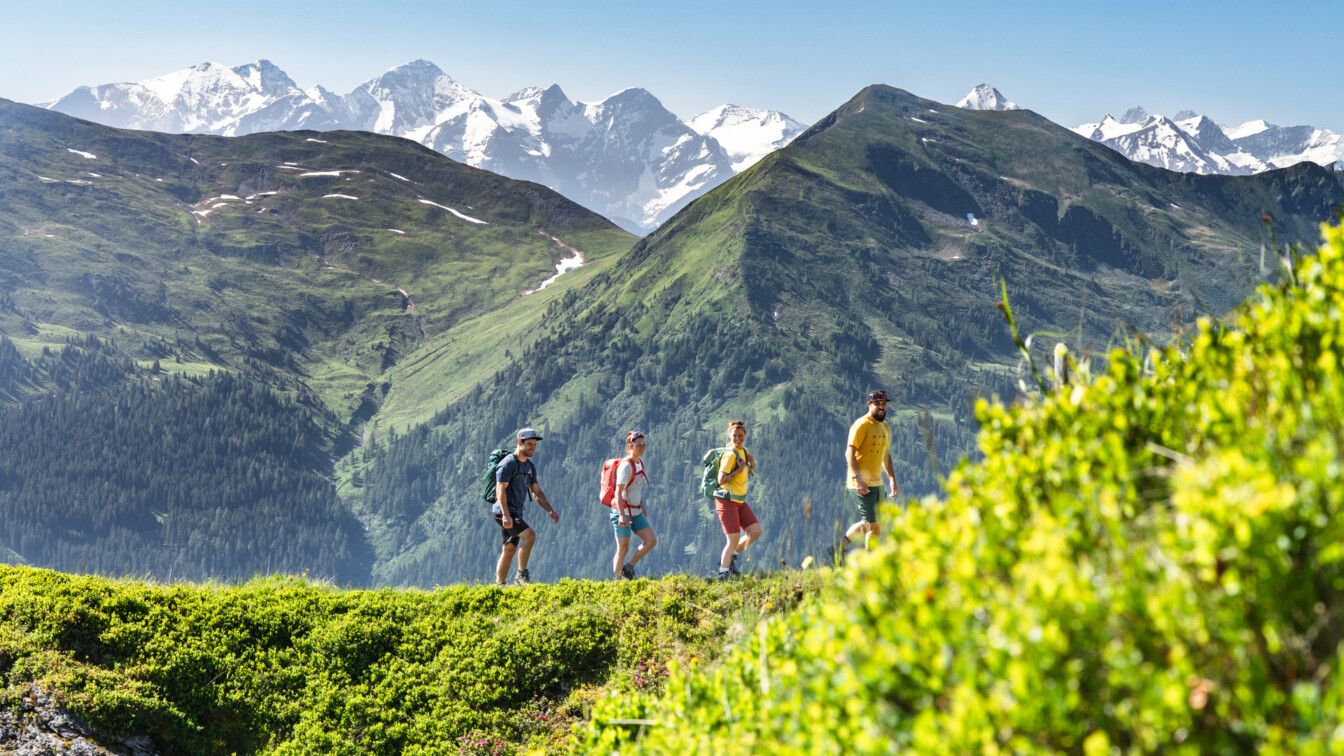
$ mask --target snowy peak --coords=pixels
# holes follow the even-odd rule
[[[304,96],[285,73],[268,61],[263,60],[232,69],[214,62],[206,62],[146,80],[79,88],[49,105],[52,109],[112,126],[170,132],[209,133],[232,135],[238,133],[239,121],[266,109],[281,97]]]
[[[690,120],[689,124],[696,132],[714,139],[723,147],[732,161],[733,171],[739,172],[752,165],[768,154],[785,146],[807,127],[784,114],[776,111],[725,104],[700,114]]]
[[[1205,151],[1226,155],[1237,151],[1237,147],[1214,121],[1206,116],[1194,114],[1190,111],[1182,111],[1181,115],[1186,117],[1176,119],[1176,125],[1193,139]]]
[[[1149,116],[1142,124],[1123,123],[1109,116],[1087,134],[1087,124],[1075,130],[1120,152],[1133,160],[1181,172],[1233,174],[1253,173],[1253,159],[1234,161],[1201,143],[1198,130],[1200,125],[1198,118],[1184,121],[1196,133],[1192,133],[1181,125],[1161,115]],[[1216,145],[1222,134],[1210,121],[1203,133],[1207,141]]]
[[[1339,165],[1344,158],[1344,134],[1309,126],[1279,127],[1259,118],[1230,128],[1221,127],[1210,117],[1185,109],[1176,120],[1150,115],[1136,106],[1118,120],[1108,116],[1098,123],[1084,124],[1072,130],[1107,145],[1134,160],[1179,171],[1236,175],[1250,174],[1310,161],[1326,166]],[[1140,115],[1145,116],[1141,123],[1131,122]]]
[[[1150,117],[1149,113],[1141,106],[1136,105],[1127,110],[1118,120],[1120,123],[1141,125],[1148,121]]]
[[[1234,141],[1255,135],[1273,128],[1278,128],[1261,119],[1257,119],[1242,123],[1238,126],[1225,130],[1226,135]]]
[[[394,68],[356,88],[347,98],[358,127],[380,133],[404,135],[417,139],[446,116],[447,112],[456,106],[480,100],[480,95],[455,81],[430,61],[420,59]]]
[[[964,109],[1001,111],[1021,109],[1018,105],[1008,100],[995,88],[985,83],[981,83],[975,87],[965,96],[957,102],[956,106]]]
[[[589,115],[589,119],[596,124],[624,115],[634,116],[642,121],[660,122],[679,121],[675,115],[671,114],[654,95],[642,88],[627,88],[611,95],[596,103],[585,103],[585,109]]]
[[[420,58],[390,69],[342,95],[315,85],[303,90],[273,62],[263,59],[230,68],[211,61],[140,82],[81,87],[46,107],[111,126],[169,132],[209,133],[229,136],[276,130],[366,130],[409,138],[460,161],[516,179],[539,182],[637,232],[650,230],[683,206],[802,132],[802,125],[775,111],[725,106],[698,117],[699,130],[673,114],[647,89],[628,88],[597,102],[573,102],[558,85],[526,88],[499,100],[486,97],[454,80],[434,63]]]
[[[274,96],[285,96],[299,90],[297,84],[282,70],[268,60],[263,59],[256,62],[233,68],[233,72],[237,75],[253,90]]]
[[[1104,142],[1136,132],[1143,127],[1142,123],[1138,124],[1124,123],[1108,114],[1100,122],[1085,124],[1071,129],[1077,133],[1092,140]]]

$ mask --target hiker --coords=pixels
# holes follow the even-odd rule
[[[636,575],[634,565],[641,561],[658,542],[644,509],[644,501],[648,478],[645,466],[641,459],[646,446],[644,433],[632,430],[626,436],[626,456],[618,461],[615,476],[615,495],[610,519],[615,532],[616,550],[613,562],[613,575],[615,579],[634,579]],[[640,539],[639,545],[626,561],[632,533]]]
[[[560,521],[559,513],[549,503],[537,480],[536,468],[532,460],[542,436],[536,429],[528,427],[517,431],[515,451],[503,458],[496,469],[496,500],[492,508],[494,518],[501,528],[503,543],[496,570],[496,583],[504,586],[515,552],[518,560],[515,582],[524,586],[530,582],[528,562],[536,537],[535,533],[522,517],[525,503],[533,496],[554,522]]]
[[[714,494],[715,509],[725,535],[726,543],[719,562],[718,580],[727,580],[730,576],[739,574],[737,567],[737,556],[762,537],[762,529],[756,516],[746,501],[748,479],[756,464],[754,459],[744,446],[747,435],[745,424],[742,420],[729,421],[727,429],[729,444],[720,457],[718,483],[721,488]]]
[[[842,553],[859,533],[863,533],[865,548],[870,548],[880,535],[880,525],[877,519],[877,507],[884,499],[882,472],[887,474],[893,496],[900,491],[895,480],[893,462],[889,452],[890,442],[890,430],[885,421],[889,395],[881,389],[869,393],[867,404],[868,412],[853,423],[849,433],[846,451],[848,475],[847,487],[849,496],[859,511],[860,519],[848,528],[838,549]]]

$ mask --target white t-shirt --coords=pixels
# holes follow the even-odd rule
[[[616,485],[627,485],[624,497],[631,509],[642,510],[645,489],[647,484],[647,478],[642,461],[634,464],[629,459],[623,459],[618,465],[616,476]]]

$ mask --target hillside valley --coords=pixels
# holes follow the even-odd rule
[[[642,241],[546,188],[466,167],[409,141],[359,132],[281,132],[230,138],[120,131],[19,104],[0,105],[0,397],[5,404],[0,473],[0,540],[9,561],[100,573],[231,579],[263,572],[305,572],[351,585],[430,585],[488,580],[499,537],[477,492],[484,456],[524,424],[542,428],[541,483],[564,516],[559,524],[540,522],[535,577],[603,576],[611,535],[595,499],[598,468],[626,429],[648,433],[653,521],[662,543],[645,564],[649,574],[706,571],[723,538],[697,485],[698,461],[730,417],[746,418],[761,468],[750,493],[768,535],[747,562],[756,571],[820,556],[850,518],[841,492],[843,434],[875,386],[892,392],[893,455],[904,494],[928,493],[973,445],[975,397],[1016,395],[1024,381],[1017,350],[995,308],[1001,277],[1040,355],[1059,340],[1084,357],[1134,338],[1168,339],[1201,314],[1223,314],[1264,277],[1266,246],[1308,238],[1344,199],[1338,176],[1312,164],[1246,177],[1184,175],[1138,164],[1027,111],[962,111],[886,86],[869,87],[786,146],[702,197]]]

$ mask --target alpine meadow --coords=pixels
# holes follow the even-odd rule
[[[0,751],[111,753],[1086,753],[1335,753],[1344,750],[1344,565],[1340,512],[1344,502],[1344,167],[1259,161],[1250,175],[1179,172],[1147,164],[1030,110],[948,106],[888,85],[869,85],[806,129],[777,111],[724,105],[697,118],[729,142],[694,130],[641,88],[585,104],[551,86],[496,100],[473,92],[436,111],[452,79],[417,60],[346,96],[364,109],[326,130],[243,132],[236,122],[160,108],[152,80],[90,88],[74,100],[91,115],[205,124],[193,135],[116,128],[0,99]],[[495,586],[502,532],[481,492],[503,483],[487,460],[528,443],[552,518],[526,503],[537,546],[515,586]],[[857,513],[847,485],[851,424],[882,400],[896,485],[877,510],[883,537],[869,549],[836,550]],[[599,500],[606,461],[624,454],[639,442],[640,495],[658,543],[626,578],[612,581],[613,515]],[[724,525],[704,487],[733,420],[753,457],[748,498],[764,534],[728,568]],[[288,82],[271,101],[246,99],[275,65],[260,60],[255,81],[212,63],[183,70],[234,87],[215,98],[263,126],[289,101],[294,126],[329,92]],[[424,146],[437,138],[474,166],[522,165],[551,187],[478,169]],[[780,146],[757,161],[745,124],[767,113]],[[1335,132],[1293,129],[1312,149],[1335,146]],[[423,112],[373,99],[390,93],[424,105]],[[985,107],[1018,107],[982,84]],[[528,138],[571,136],[570,152]]]

